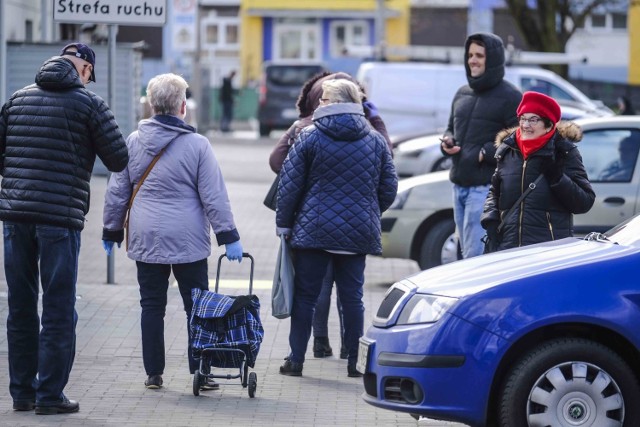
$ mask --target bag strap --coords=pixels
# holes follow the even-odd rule
[[[497,229],[498,234],[500,234],[502,230],[503,226],[508,218],[515,212],[515,208],[535,189],[541,180],[544,174],[540,174],[536,179],[536,180],[529,184],[528,188],[526,189],[512,206],[507,212],[502,219]]]
[[[125,221],[124,225],[126,233],[125,247],[128,251],[129,231],[129,214],[135,198],[141,186],[159,159],[166,150],[168,146],[180,136],[183,134],[179,133],[178,135],[173,138],[170,142],[163,147],[159,153],[155,156],[147,167],[145,171],[138,182],[130,198],[129,203],[127,209]]]

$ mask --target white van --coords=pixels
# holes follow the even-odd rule
[[[365,62],[359,67],[357,78],[364,86],[368,97],[377,107],[384,120],[390,136],[417,135],[442,132],[446,128],[454,95],[461,86],[467,84],[464,64],[443,64],[408,62]],[[551,71],[533,67],[510,66],[505,68],[505,78],[523,91],[533,90],[547,94],[559,102],[563,111],[563,117],[568,118],[591,116],[610,116],[614,113],[600,101],[592,100],[570,83]]]

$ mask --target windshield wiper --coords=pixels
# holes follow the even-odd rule
[[[611,243],[618,244],[617,242],[612,242],[605,234],[597,232],[591,232],[585,236],[583,240],[590,241],[603,242],[607,242]]]

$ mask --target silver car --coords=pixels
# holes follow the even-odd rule
[[[583,140],[577,144],[596,195],[594,206],[588,213],[574,216],[574,233],[579,236],[592,231],[603,232],[638,213],[640,209],[638,203],[640,188],[640,169],[637,164],[640,145],[640,116],[618,116],[575,120],[582,128],[584,133]],[[448,171],[442,171],[400,180],[397,198],[392,206],[382,215],[382,231],[383,257],[413,259],[424,269],[460,259],[453,217],[453,193]],[[625,170],[615,170],[625,165]]]

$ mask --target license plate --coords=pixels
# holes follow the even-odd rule
[[[369,350],[371,343],[360,338],[359,344],[357,360],[356,366],[356,370],[362,373],[366,373],[367,365],[368,360]]]
[[[282,117],[286,119],[295,119],[298,117],[298,113],[296,109],[284,109],[282,112]]]

